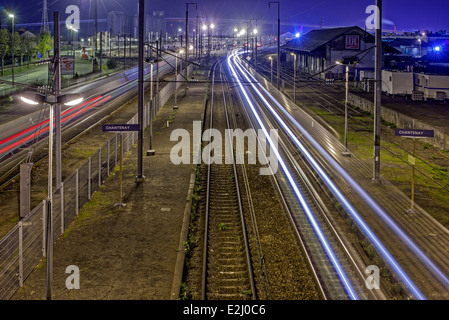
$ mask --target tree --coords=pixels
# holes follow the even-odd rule
[[[48,56],[48,54],[51,49],[51,37],[49,32],[44,32],[40,34],[38,43],[37,48],[37,52],[40,52],[42,56],[42,57],[47,56]]]
[[[20,56],[22,60],[22,56],[23,58],[21,47],[22,49],[22,40],[18,32],[15,32],[14,35],[14,60],[19,56]],[[11,44],[9,52],[10,56],[12,57],[12,37],[11,39]],[[15,61],[13,61],[12,62],[15,66]]]
[[[0,48],[1,68],[1,73],[2,77],[4,73],[4,60],[6,55],[9,51],[9,35],[7,29],[0,29]]]
[[[23,56],[28,56],[28,64],[29,64],[33,56],[35,55],[36,51],[37,44],[34,36],[25,34],[23,36],[22,34],[21,49],[20,48],[21,56],[21,66],[23,61]]]

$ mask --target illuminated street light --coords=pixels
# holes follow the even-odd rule
[[[293,55],[294,61],[294,102],[296,105],[296,65],[297,55],[292,52],[291,53],[292,57]]]
[[[14,41],[15,35],[14,37],[15,31],[15,18],[14,14],[10,13],[8,15],[12,20],[12,28],[11,33],[12,49],[11,47],[12,53],[12,86],[14,86],[14,67],[15,63],[14,50]]]
[[[270,55],[269,59],[271,63],[271,84],[273,84],[273,59]]]
[[[299,38],[300,37],[300,33],[298,32],[295,34],[296,38]]]
[[[175,85],[174,96],[174,108],[177,108],[177,87],[178,69],[178,53],[176,54],[175,55],[175,77],[174,81]],[[179,55],[182,55],[184,52],[183,48],[182,50],[181,48],[179,51]],[[180,61],[180,71],[182,71],[182,58]]]
[[[346,66],[345,67],[345,126],[344,133],[345,131],[344,141],[345,151],[341,153],[344,156],[351,156],[351,155],[348,150],[348,105],[349,85],[349,72],[350,64],[344,64],[344,63],[340,61],[336,61],[336,65]]]

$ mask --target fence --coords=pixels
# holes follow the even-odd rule
[[[0,300],[10,299],[17,290],[23,283],[46,253],[46,215],[47,199],[43,201],[21,220],[17,224],[13,229],[0,240]],[[80,167],[68,177],[64,181],[61,186],[53,195],[52,213],[53,239],[58,239],[65,229],[74,219],[78,214],[80,210],[89,200],[94,192],[98,190],[103,183],[118,164],[120,151],[118,133],[100,148]],[[144,119],[144,127],[147,127],[174,92],[175,84],[179,87],[181,82],[170,82],[145,106]],[[123,133],[123,153],[127,153],[137,141],[137,132],[132,132]],[[192,72],[194,66],[190,65],[187,69],[178,75],[177,81],[181,81]],[[134,124],[138,123],[137,113],[127,124]]]

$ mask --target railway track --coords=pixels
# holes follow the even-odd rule
[[[85,133],[103,122],[112,115],[123,109],[127,102],[136,94],[137,90],[135,86],[129,88],[135,81],[131,81],[109,91],[119,91],[117,95],[108,100],[106,94],[104,99],[100,100],[96,98],[95,104],[103,100],[107,100],[94,107],[89,114],[82,114],[62,125],[62,147],[66,146],[81,136]],[[32,156],[35,165],[48,158],[48,152],[45,148],[48,143],[48,131],[41,134],[33,133],[33,138],[28,142],[18,148],[3,156],[1,160],[0,181],[0,190],[2,190],[19,177],[19,165]],[[35,131],[43,130],[49,125],[45,123],[46,116],[43,112],[40,117],[39,126]],[[163,77],[168,74],[167,68],[161,71]],[[85,99],[86,102],[99,94],[95,94]],[[149,73],[144,77],[149,78]],[[150,87],[147,83],[145,87]]]
[[[338,162],[343,165],[349,174],[354,177],[365,177],[362,181],[362,187],[369,191],[378,203],[387,209],[387,216],[378,215],[369,213],[374,210],[355,194],[353,188],[346,183],[340,173],[325,164],[324,167],[331,173],[338,185],[343,186],[342,191],[360,212],[365,220],[376,232],[392,253],[403,266],[408,275],[412,277],[427,298],[432,299],[446,298],[448,293],[446,286],[448,282],[447,276],[447,247],[449,231],[437,223],[424,211],[419,208],[418,212],[407,213],[410,201],[387,181],[382,182],[390,191],[386,194],[382,186],[374,186],[370,181],[371,173],[361,161],[355,157],[343,160],[338,155],[343,151],[342,147],[331,134],[309,124],[308,119],[303,122],[304,127],[323,147]],[[316,102],[327,101],[332,107],[335,114],[342,113],[341,101],[334,99],[325,99],[328,95],[323,88],[315,86],[311,87],[305,86],[300,89],[306,88],[311,90],[303,91],[301,96]],[[328,161],[320,154],[316,153],[318,162],[324,164]],[[295,116],[299,119],[304,116],[300,116],[301,112],[297,112]],[[311,149],[315,147],[305,142]],[[333,86],[325,86],[326,90]],[[299,107],[302,101],[297,101]],[[299,130],[296,134],[301,137]],[[391,245],[396,243],[402,246]],[[355,110],[352,114],[357,114]]]
[[[283,163],[283,168],[278,170],[274,175],[275,184],[291,218],[291,222],[295,229],[300,243],[309,263],[309,267],[314,275],[317,287],[324,299],[336,300],[357,299],[362,298],[377,299],[383,296],[374,294],[363,289],[364,279],[360,258],[354,256],[346,241],[339,234],[334,226],[335,222],[329,219],[329,211],[336,211],[336,204],[328,199],[323,192],[320,185],[316,182],[316,178],[305,165],[303,159],[297,156],[297,152],[288,141],[290,139],[280,130],[280,144],[278,150]],[[265,121],[267,127],[277,128],[276,120],[263,108],[255,107],[256,110],[248,111],[247,114],[256,129],[258,121],[254,117],[254,113],[259,113],[261,118]],[[264,106],[263,98],[255,94],[250,94],[254,106]],[[251,81],[247,77],[246,81]]]
[[[257,298],[247,232],[246,228],[239,182],[236,164],[234,159],[233,164],[222,164],[208,163],[207,176],[206,207],[203,264],[202,289],[202,300],[240,300]],[[208,127],[224,132],[225,129],[230,129],[230,125],[223,79],[221,75],[221,88],[217,88],[215,79],[217,71],[220,72],[221,67],[218,62],[213,66],[211,74],[212,80],[212,90],[210,104],[210,118]],[[219,91],[223,100],[219,102],[213,98]],[[222,154],[221,163],[225,163],[225,154]]]

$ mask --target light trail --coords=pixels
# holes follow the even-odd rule
[[[69,120],[81,115],[112,98],[113,99],[120,96],[135,87],[137,83],[137,68],[126,70],[122,73],[125,75],[123,79],[124,83],[104,95],[100,95],[88,101],[72,107],[61,113],[61,125],[67,124]],[[0,141],[0,159],[17,149],[25,145],[34,139],[39,138],[48,131],[49,118],[10,136]],[[160,64],[160,72],[169,69],[167,62],[163,61]],[[145,68],[145,82],[150,78],[150,67]],[[156,73],[155,69],[152,74]]]
[[[239,87],[265,135],[281,166],[300,203],[306,214],[313,228],[317,235],[319,240],[323,246],[345,289],[349,296],[353,300],[357,300],[359,299],[334,253],[317,222],[306,201],[300,191],[286,165],[279,153],[261,119],[250,99],[236,72],[231,63],[231,55],[228,58],[228,65],[235,80],[238,83]],[[237,65],[236,63],[237,68],[241,68]]]
[[[373,243],[381,254],[387,261],[389,265],[393,268],[416,298],[422,300],[426,299],[417,287],[372,231],[323,170],[291,130],[271,106],[257,89],[253,82],[256,82],[259,86],[267,95],[297,127],[307,138],[338,171],[345,179],[368,203],[376,212],[380,214],[385,221],[411,246],[413,250],[423,258],[438,275],[447,281],[447,279],[444,275],[404,233],[379,206],[329,154],[318,143],[279,103],[250,73],[238,66],[236,61],[237,66],[254,89],[291,138],[300,149],[334,194],[340,201]],[[247,75],[247,74],[253,79],[251,80]],[[236,56],[234,54],[234,61]]]

